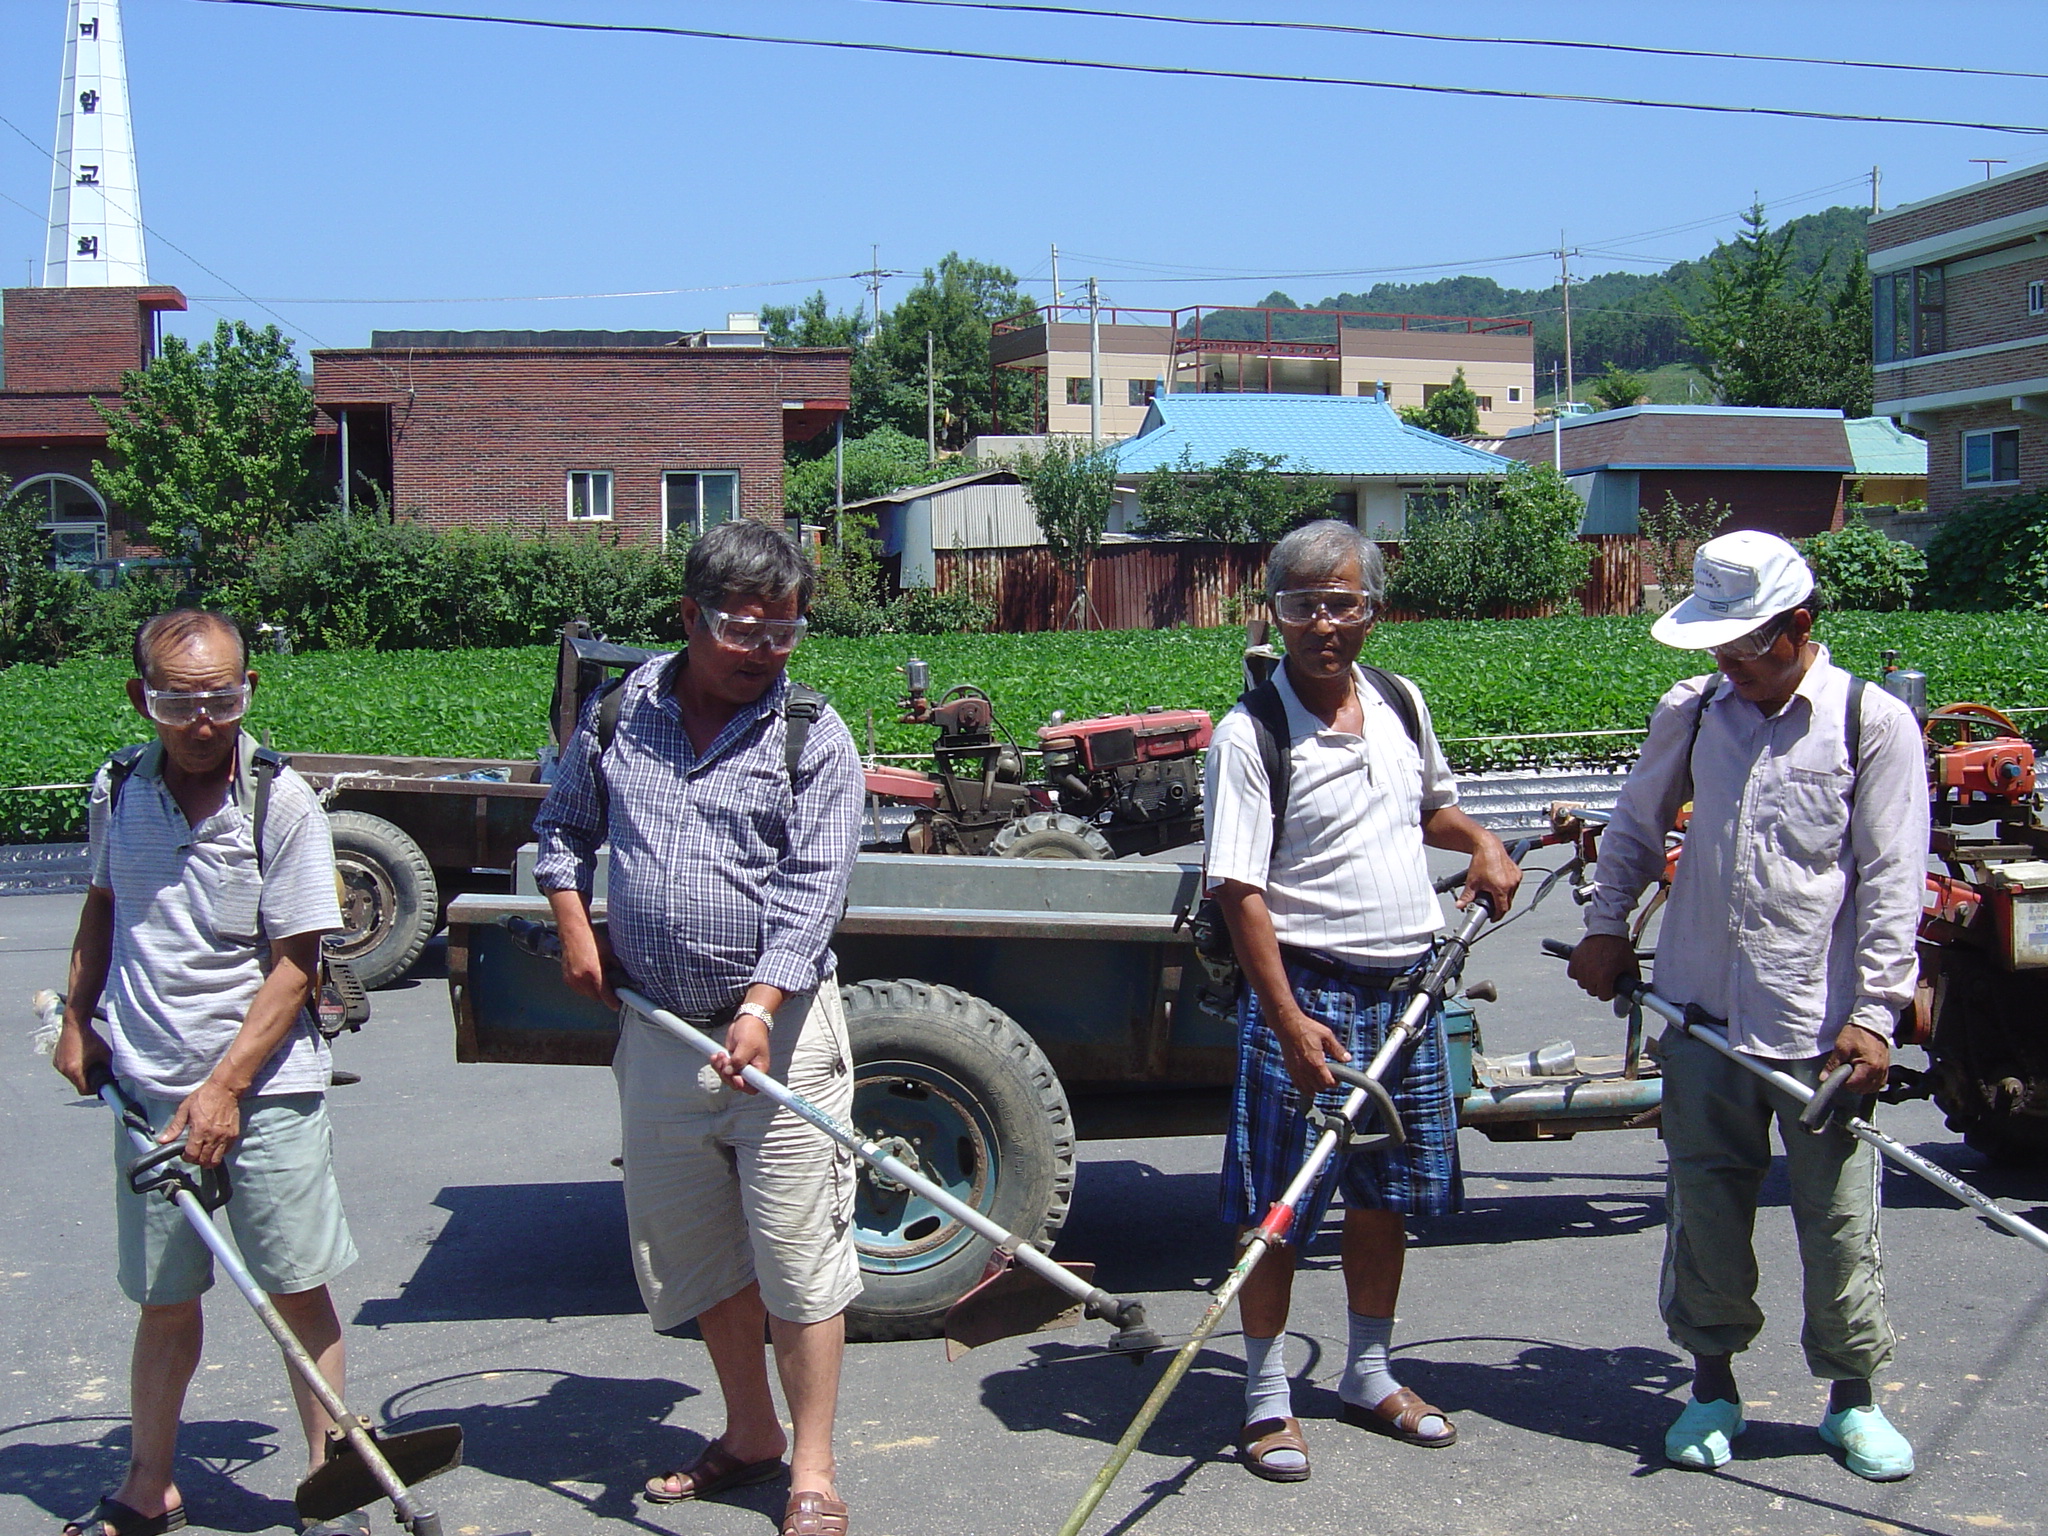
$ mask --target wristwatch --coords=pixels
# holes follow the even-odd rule
[[[774,1026],[774,1018],[772,1013],[762,1005],[751,1001],[742,1001],[735,1010],[735,1018],[744,1015],[755,1017],[771,1030]]]

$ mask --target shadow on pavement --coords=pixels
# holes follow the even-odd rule
[[[433,1203],[451,1214],[397,1297],[366,1299],[352,1321],[367,1326],[450,1320],[533,1319],[634,1314],[644,1310],[630,1264],[621,1186],[615,1181],[444,1187]]]
[[[67,1520],[92,1508],[99,1495],[119,1485],[127,1463],[129,1432],[126,1417],[58,1418],[0,1429],[0,1495],[17,1495],[40,1508],[55,1521]],[[245,1488],[236,1480],[243,1471],[280,1453],[278,1427],[249,1420],[199,1421],[182,1426],[175,1477],[194,1525],[231,1533],[296,1528],[296,1516],[289,1500],[270,1498]],[[15,1437],[31,1431],[92,1431],[95,1438],[51,1441],[22,1440]],[[304,1451],[294,1428],[289,1437],[300,1456]],[[294,1471],[303,1471],[303,1462],[294,1455]]]
[[[678,1405],[702,1393],[699,1387],[664,1379],[593,1377],[546,1369],[516,1368],[466,1373],[420,1384],[388,1398],[382,1408],[399,1431],[432,1422],[458,1422],[464,1429],[464,1465],[496,1477],[532,1485],[550,1498],[562,1498],[598,1516],[667,1532],[671,1527],[638,1519],[638,1496],[645,1479],[688,1466],[711,1437],[667,1422]],[[778,1481],[720,1496],[718,1501],[756,1510],[778,1520],[788,1496],[786,1482]],[[538,1500],[531,1518],[537,1530],[545,1526]]]

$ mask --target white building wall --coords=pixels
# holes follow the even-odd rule
[[[148,284],[119,0],[69,0],[43,286],[58,287],[141,286]]]

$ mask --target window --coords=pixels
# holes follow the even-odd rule
[[[1520,403],[1522,399],[1522,389],[1518,386],[1510,386],[1507,390],[1507,399],[1509,403]]]
[[[2027,290],[2027,307],[2029,316],[2039,316],[2048,313],[2048,281],[2035,280],[2028,283]]]
[[[571,471],[567,477],[567,516],[570,521],[609,521],[612,516],[612,473],[608,471]]]
[[[738,473],[734,471],[711,472],[668,472],[663,476],[664,539],[676,534],[694,537],[738,515]]]
[[[1988,431],[1963,433],[1963,484],[1970,487],[2017,483],[2019,479],[2019,432],[2016,428]]]
[[[1148,405],[1158,391],[1159,381],[1155,379],[1129,379],[1127,383],[1127,403],[1132,406]]]
[[[59,570],[78,570],[92,565],[106,558],[107,509],[96,491],[85,482],[65,475],[50,474],[25,480],[9,494],[0,494],[0,500],[23,499],[36,512],[39,528],[50,535],[52,565]]]
[[[1493,398],[1489,395],[1477,395],[1475,399],[1477,409],[1482,412],[1489,412],[1494,409]]]
[[[1437,395],[1450,388],[1448,383],[1440,384],[1424,384],[1423,389],[1423,401],[1425,405],[1431,402]]]
[[[1066,403],[1070,405],[1086,405],[1092,403],[1092,393],[1089,380],[1084,377],[1071,377],[1066,378]]]
[[[1944,268],[1922,267],[1878,276],[1873,281],[1873,359],[1881,364],[1946,351]]]

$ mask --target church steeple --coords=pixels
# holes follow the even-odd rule
[[[68,0],[68,30],[65,45],[44,276],[45,287],[145,286],[148,282],[119,0]]]

